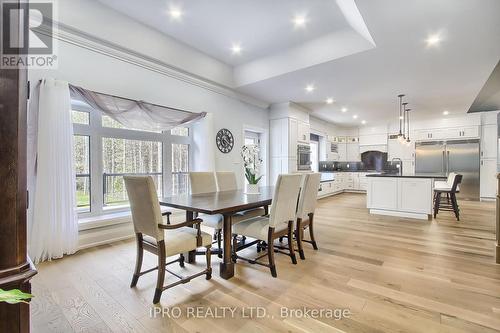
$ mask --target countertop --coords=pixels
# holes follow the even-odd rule
[[[388,173],[381,173],[379,174],[368,174],[367,177],[378,177],[397,178],[444,178],[448,178],[444,175],[440,174],[421,174],[407,175],[403,175]]]

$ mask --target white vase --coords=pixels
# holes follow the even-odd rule
[[[248,194],[259,194],[259,184],[248,184],[248,182],[245,186],[245,193]]]

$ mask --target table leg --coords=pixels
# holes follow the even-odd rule
[[[183,255],[186,257],[187,257],[187,262],[190,263],[195,263],[196,261],[196,250],[192,251],[191,251],[186,254]],[[194,218],[194,212],[190,211],[186,211],[186,221],[192,221]]]
[[[232,229],[232,214],[224,214],[223,235],[223,239],[224,243],[223,246],[223,261],[220,265],[220,276],[225,279],[229,279],[234,276],[234,264],[231,257],[231,251]]]

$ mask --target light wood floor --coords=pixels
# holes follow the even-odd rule
[[[277,254],[278,279],[273,279],[267,268],[243,263],[237,265],[235,277],[227,282],[218,276],[219,258],[213,257],[214,277],[210,282],[202,278],[166,291],[160,305],[165,308],[180,307],[184,315],[178,319],[150,318],[155,279],[155,272],[142,277],[135,289],[129,288],[135,257],[135,243],[131,240],[82,251],[75,255],[40,265],[38,275],[33,279],[32,332],[292,332],[493,332],[500,329],[500,265],[494,265],[494,203],[461,202],[462,220],[458,224],[449,212],[441,213],[436,221],[421,221],[369,215],[365,206],[365,195],[343,194],[320,201],[315,224],[319,251],[306,247],[306,259],[293,266],[287,256]],[[235,318],[217,319],[207,318],[191,319],[186,317],[187,306],[213,310],[224,306],[241,308],[246,306],[265,307],[268,316],[260,319],[244,319],[239,311]],[[349,308],[351,317],[340,320],[328,318],[280,318],[280,307],[327,309]],[[199,256],[196,266],[186,265],[188,271],[203,268],[204,260]],[[145,267],[154,267],[154,258],[148,256]]]

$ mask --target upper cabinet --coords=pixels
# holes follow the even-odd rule
[[[414,132],[415,140],[420,141],[436,140],[455,139],[460,139],[479,138],[479,126],[466,126],[464,127],[449,128],[445,128],[422,130],[418,130]]]
[[[307,123],[300,121],[298,121],[298,132],[297,141],[303,143],[309,143],[310,141],[310,125]]]

